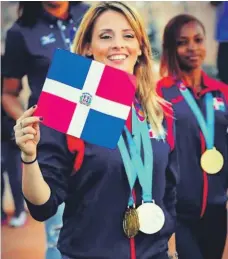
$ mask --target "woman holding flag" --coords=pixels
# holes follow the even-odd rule
[[[171,110],[164,100],[157,96],[152,74],[151,49],[142,21],[137,12],[124,3],[118,2],[101,2],[91,7],[85,15],[78,30],[73,47],[73,52],[136,76],[137,82],[135,99],[131,114],[118,143],[118,148],[109,149],[74,138],[39,124],[42,118],[33,115],[37,109],[37,105],[27,110],[17,121],[15,128],[16,141],[22,152],[21,157],[24,164],[23,183],[23,191],[27,204],[32,216],[37,220],[42,221],[47,219],[53,215],[61,203],[65,201],[65,208],[58,246],[64,259],[94,258],[105,259],[127,258],[136,259],[168,259],[168,241],[175,229],[175,204],[176,184],[178,180],[177,158],[174,146],[174,131]],[[39,142],[44,132],[49,132],[50,139]],[[176,254],[170,254],[170,258],[176,258]],[[75,67],[75,76],[79,76]]]
[[[180,15],[175,17],[166,25],[163,38],[163,53],[161,63],[161,74],[163,77],[158,84],[158,91],[163,98],[172,103],[174,108],[174,116],[176,119],[177,145],[180,167],[180,182],[177,188],[177,214],[178,222],[176,234],[176,239],[177,251],[181,259],[195,258],[200,259],[221,259],[227,234],[227,215],[226,208],[228,180],[228,136],[227,132],[228,122],[228,87],[223,83],[209,77],[206,73],[202,71],[202,64],[206,55],[205,40],[205,29],[202,23],[193,16],[185,15]]]

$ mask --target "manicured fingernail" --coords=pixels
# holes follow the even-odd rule
[[[33,108],[34,109],[38,106],[36,105],[34,105]]]
[[[43,121],[43,117],[39,117],[39,120],[42,121]]]

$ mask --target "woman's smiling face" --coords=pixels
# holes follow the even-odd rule
[[[130,25],[128,21],[124,15],[116,11],[109,10],[102,13],[97,19],[94,25],[91,41],[88,46],[87,55],[91,56],[92,55],[95,60],[115,68],[120,69],[129,73],[133,74],[134,68],[138,58],[142,54],[139,43],[134,31]]]
[[[205,35],[203,29],[198,23],[194,22],[190,22],[184,25],[183,25],[180,31],[180,34],[177,40],[177,55],[180,65],[181,68],[189,70],[197,68],[201,66],[205,58],[206,54],[205,39]]]

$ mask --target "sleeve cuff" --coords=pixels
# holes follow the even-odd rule
[[[25,200],[30,213],[33,218],[38,221],[44,221],[51,217],[53,214],[53,204],[52,193],[46,203],[45,203],[41,205],[35,205],[28,200],[27,199],[24,195],[24,198]]]

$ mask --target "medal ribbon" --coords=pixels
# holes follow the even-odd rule
[[[152,202],[152,184],[153,176],[152,178],[153,170],[153,155],[151,142],[149,136],[149,131],[148,126],[146,120],[143,122],[138,121],[135,109],[133,107],[132,112],[132,118],[134,130],[134,140],[132,137],[126,126],[124,127],[129,148],[129,153],[122,136],[120,138],[118,145],[122,158],[124,164],[130,187],[132,193],[133,188],[135,184],[137,177],[142,188],[142,198],[144,202]],[[141,144],[143,144],[144,158],[144,165],[141,158],[140,150]],[[133,206],[134,202],[132,195],[130,195],[128,206]],[[142,143],[140,142],[142,138]]]
[[[211,93],[207,93],[205,96],[206,110],[206,121],[194,98],[191,93],[187,88],[188,87],[183,87],[179,81],[178,85],[179,89],[185,100],[188,104],[196,118],[200,127],[205,138],[206,145],[208,150],[213,149],[214,145],[214,127],[215,119],[213,103],[213,97]]]

